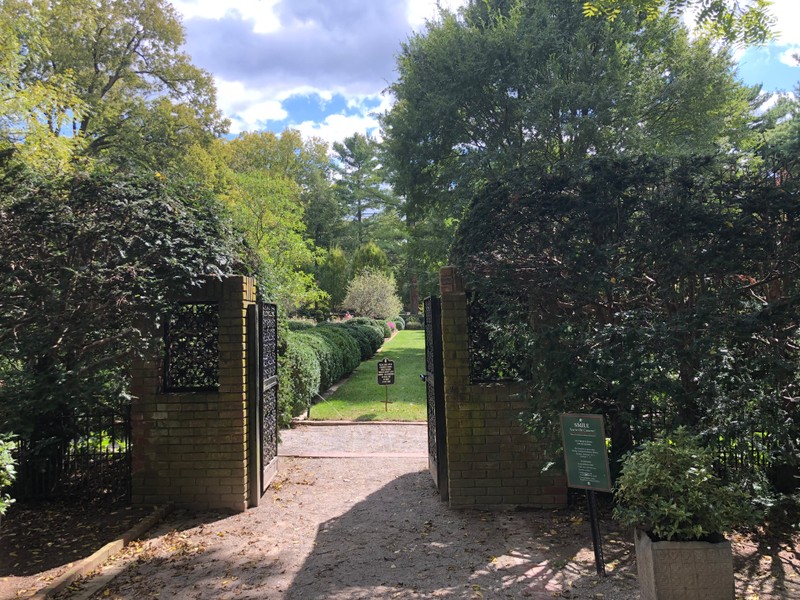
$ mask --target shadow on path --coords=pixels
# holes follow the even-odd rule
[[[453,511],[440,502],[426,471],[400,476],[356,504],[348,512],[320,524],[312,552],[304,562],[286,595],[287,599],[436,598],[558,598],[560,590],[589,588],[593,591],[586,596],[566,595],[562,597],[593,597],[598,592],[587,524],[566,512],[540,511],[489,513],[478,511]],[[632,562],[629,544],[606,546],[606,561],[630,568]],[[639,596],[626,594],[635,588],[635,581],[618,573],[615,582],[605,581],[625,592],[624,599]],[[565,520],[575,522],[568,526],[564,535]]]

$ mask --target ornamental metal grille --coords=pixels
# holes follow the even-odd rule
[[[514,324],[519,322],[519,316],[492,314],[490,303],[473,291],[467,295],[468,303],[468,341],[471,383],[486,383],[519,379],[521,372],[520,365],[524,364],[524,355],[513,345],[521,340],[515,335]]]
[[[262,384],[262,404],[261,408],[263,436],[262,441],[262,467],[268,465],[277,455],[277,410],[278,381],[277,330],[277,308],[276,304],[261,303],[260,307]]]
[[[278,440],[277,435],[278,428],[277,421],[277,402],[278,388],[277,385],[265,391],[262,397],[262,433],[263,437],[262,454],[262,465],[268,465],[277,455]]]
[[[179,305],[167,318],[165,332],[165,391],[171,392],[190,391],[211,391],[219,388],[219,306],[215,303],[185,303]]]
[[[261,306],[261,318],[262,344],[263,378],[268,379],[277,375],[278,362],[277,361],[277,306],[274,304],[263,303]]]
[[[437,455],[436,407],[435,396],[435,383],[432,374],[434,371],[434,337],[433,324],[431,318],[433,312],[432,305],[432,298],[428,297],[424,301],[425,327],[426,375],[426,390],[427,406],[428,428],[428,447],[429,455],[435,462]]]

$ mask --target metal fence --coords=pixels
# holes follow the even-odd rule
[[[13,493],[18,500],[61,498],[82,499],[128,499],[130,492],[131,468],[131,436],[130,405],[117,410],[103,408],[64,416],[61,431],[70,433],[36,441],[20,440],[16,454],[18,464]]]

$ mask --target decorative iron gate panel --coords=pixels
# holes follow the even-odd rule
[[[446,424],[444,402],[444,382],[442,348],[441,303],[438,297],[429,297],[424,300],[426,367],[425,377],[427,398],[429,469],[442,499],[446,501],[449,497],[447,466]]]
[[[250,419],[249,452],[249,506],[256,506],[277,473],[278,419],[278,367],[277,338],[277,305],[260,302],[248,307],[248,338],[247,353],[248,359],[248,391]]]

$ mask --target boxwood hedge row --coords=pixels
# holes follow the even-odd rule
[[[362,361],[371,357],[383,343],[385,323],[369,319],[357,318],[344,323],[322,323],[316,326],[310,326],[304,322],[290,322],[285,334],[285,351],[279,358],[279,421],[282,427],[288,426],[292,418],[305,412],[315,397],[352,372]]]

